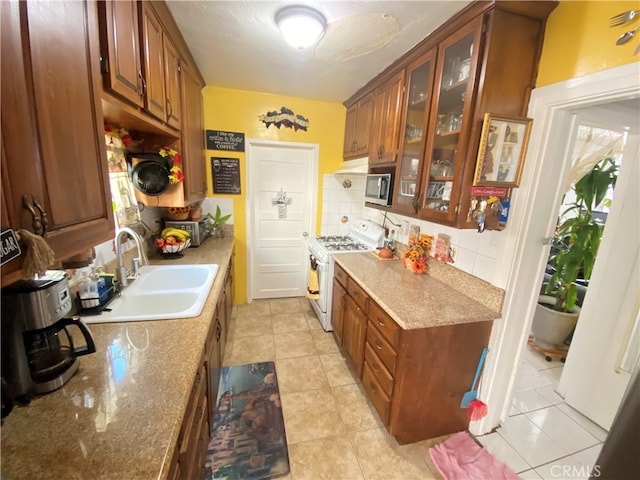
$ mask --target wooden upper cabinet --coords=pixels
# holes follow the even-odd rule
[[[71,257],[113,237],[114,228],[100,100],[101,84],[99,68],[99,39],[96,3],[74,1],[63,2],[36,1],[22,2],[0,2],[2,11],[2,161],[3,211],[7,212],[11,228],[24,228],[42,235],[55,252],[58,262]],[[3,276],[12,269],[11,262],[2,268]]]
[[[185,199],[189,201],[200,199],[205,196],[207,190],[204,141],[203,101],[201,91],[203,87],[194,71],[187,65],[183,63],[181,74],[182,138],[183,156]]]
[[[178,52],[169,39],[167,35],[163,35],[163,51],[164,55],[166,106],[166,120],[169,125],[178,129],[181,125],[181,103],[180,80],[181,61]]]
[[[402,108],[402,101],[404,81],[404,71],[403,69],[375,91],[375,99],[371,141],[369,151],[369,164],[378,164],[395,162],[397,158],[399,133]]]
[[[366,156],[369,151],[369,142],[371,134],[371,124],[373,115],[374,99],[373,95],[367,95],[352,105],[347,109],[345,127],[345,136],[343,152],[344,159],[351,159]]]
[[[473,2],[401,58],[378,78],[374,79],[361,91],[355,93],[354,99],[372,93],[376,96],[368,163],[378,172],[395,172],[394,201],[390,207],[380,207],[393,212],[459,228],[477,228],[473,216],[468,214],[472,203],[471,193],[484,115],[488,113],[510,117],[526,117],[531,90],[535,84],[547,16],[558,3],[554,1],[533,1],[495,2]],[[414,78],[423,78],[428,78],[425,92],[424,102],[412,92]],[[403,76],[409,77],[403,93]]]
[[[99,1],[98,5],[101,45],[101,66],[104,88],[124,98],[137,106],[143,107],[143,92],[139,27],[138,5],[135,0],[124,0],[120,1]]]
[[[454,222],[460,209],[459,200],[463,179],[463,174],[466,160],[475,164],[475,157],[467,156],[466,147],[471,129],[469,127],[472,121],[471,108],[475,93],[480,54],[480,43],[483,27],[483,17],[479,17],[457,31],[439,45],[436,75],[436,94],[433,99],[430,120],[431,127],[427,138],[424,172],[420,191],[421,195],[420,214],[428,218],[437,219],[443,222]]]
[[[400,130],[401,134],[399,144],[400,153],[396,171],[393,203],[395,211],[410,214],[415,214],[418,208],[420,192],[420,179],[424,158],[424,149],[432,97],[436,52],[433,48],[406,68],[406,82],[402,122]]]
[[[164,33],[160,22],[150,3],[144,2],[142,9],[142,37],[144,64],[144,74],[145,82],[144,87],[145,109],[150,113],[160,120],[166,121],[167,110],[166,109],[166,102],[164,54]]]
[[[471,205],[471,191],[477,158],[484,113],[516,117],[526,116],[531,89],[535,83],[546,18],[554,6],[555,2],[517,2],[518,11],[513,11],[507,2],[497,2],[492,8],[469,20],[439,44],[435,85],[426,150],[421,189],[422,199],[418,216],[428,220],[461,228],[477,228],[477,223],[469,213]]]

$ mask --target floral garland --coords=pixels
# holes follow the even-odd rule
[[[168,156],[172,159],[173,165],[170,170],[169,180],[172,185],[178,184],[184,179],[184,175],[181,168],[182,160],[180,155],[177,151],[166,146],[162,146],[159,153],[163,158]]]
[[[427,270],[427,262],[434,237],[426,234],[420,234],[419,236],[413,235],[409,237],[408,247],[403,256],[402,263],[406,268],[410,268],[415,273],[425,274]]]
[[[279,111],[269,111],[265,114],[259,116],[258,119],[265,124],[268,129],[273,123],[278,129],[282,126],[295,129],[294,131],[300,130],[307,131],[309,127],[309,120],[303,116],[298,114],[297,115],[291,110],[283,106]]]
[[[139,147],[146,150],[140,146],[144,143],[144,139],[138,135],[132,135],[124,128],[117,128],[105,123],[104,126],[105,134],[110,137],[110,145],[114,144],[113,138],[119,138],[126,149],[133,147]],[[163,157],[170,157],[173,165],[170,170],[169,180],[172,185],[177,184],[184,180],[184,175],[181,167],[182,163],[181,155],[173,148],[166,146],[161,146],[158,151],[159,155]],[[156,146],[151,148],[158,148]]]

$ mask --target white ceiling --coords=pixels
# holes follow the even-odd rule
[[[299,2],[271,1],[176,1],[168,0],[167,4],[207,84],[213,86],[279,94],[326,101],[343,102],[394,61],[471,2],[466,0],[433,1],[425,0],[403,1],[303,1]],[[305,50],[296,50],[286,44],[276,26],[274,18],[277,11],[289,4],[303,4],[311,6],[323,14],[328,22],[326,34],[315,47]]]

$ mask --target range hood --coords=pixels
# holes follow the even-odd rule
[[[368,157],[361,158],[352,160],[344,161],[343,166],[331,173],[338,175],[345,175],[347,174],[352,175],[357,174],[362,175],[366,175],[368,172]]]

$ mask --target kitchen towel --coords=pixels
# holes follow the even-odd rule
[[[310,260],[310,266],[308,282],[307,292],[306,296],[311,299],[319,299],[319,285],[317,269],[317,263],[315,259],[311,255]]]
[[[498,460],[489,452],[475,442],[467,432],[460,432],[453,435],[443,442],[429,449],[430,457],[440,473],[447,480],[484,480],[488,479],[497,480],[519,480],[518,476],[507,466]]]

